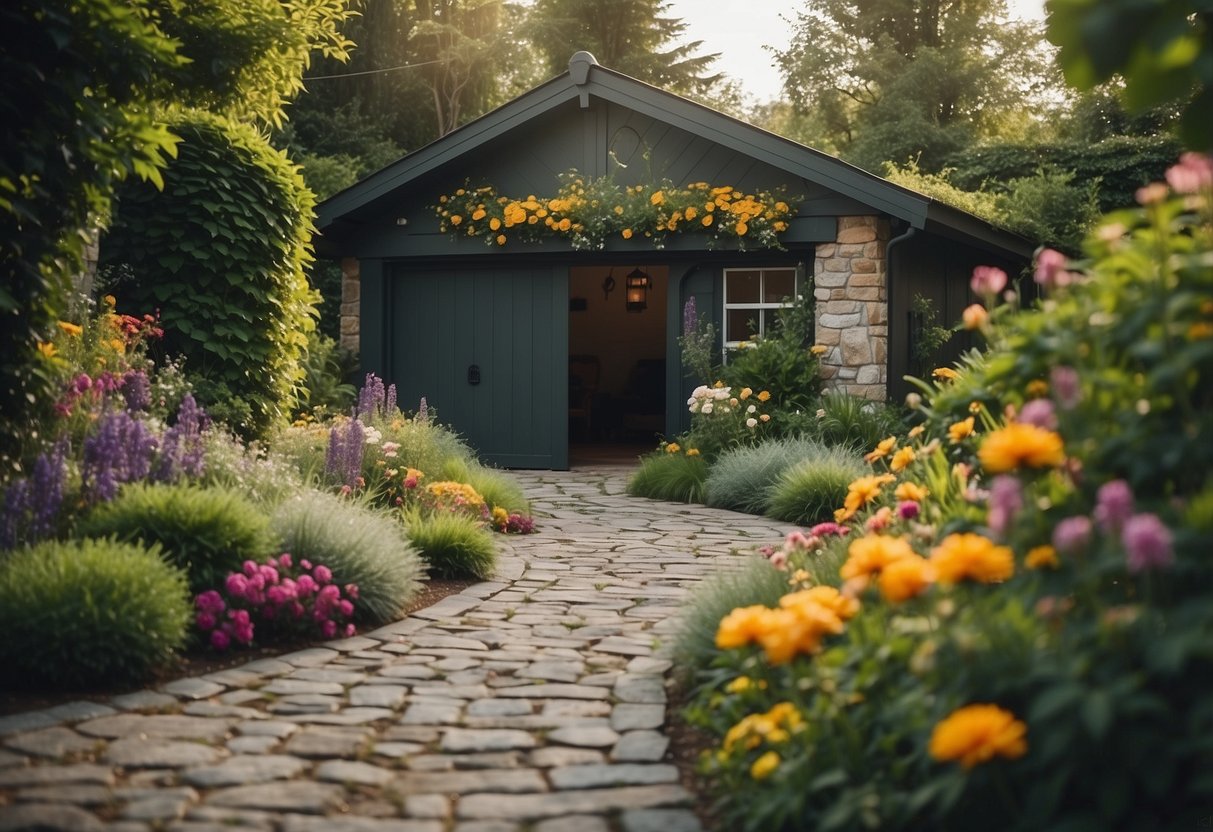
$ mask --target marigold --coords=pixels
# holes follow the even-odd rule
[[[744,387],[739,394],[739,398],[742,400],[748,399],[753,393],[752,388],[748,387]]]
[[[820,649],[822,639],[827,635],[841,633],[844,627],[842,619],[832,610],[819,603],[801,603],[788,609],[768,610],[768,615],[762,623],[766,627],[758,634],[757,641],[762,646],[767,661],[775,665],[787,663],[799,654],[812,654]]]
[[[781,762],[781,758],[779,754],[774,751],[767,751],[756,760],[752,765],[750,771],[751,777],[755,780],[763,780],[772,774],[779,766]]]
[[[953,583],[968,579],[984,583],[997,583],[1010,578],[1014,573],[1014,555],[1008,547],[997,545],[984,536],[971,533],[959,533],[946,536],[931,552],[931,562],[935,569],[939,582]]]
[[[909,430],[908,435],[909,438],[915,438],[921,435],[925,432],[925,425],[919,424]]]
[[[757,397],[759,401],[765,403],[771,399],[771,394],[768,390],[764,390],[758,393]]]
[[[820,356],[828,352],[829,348],[826,346],[818,344],[811,347],[810,349],[810,353],[815,356]]]
[[[840,569],[840,577],[846,580],[861,577],[866,577],[878,574],[887,566],[897,560],[916,556],[909,543],[903,538],[872,534],[855,540],[849,546],[847,560]]]
[[[665,446],[665,452],[671,454],[677,453],[681,450],[681,446],[677,443],[670,443]]]
[[[875,449],[864,456],[865,461],[871,463],[888,455],[897,446],[897,440],[895,436],[890,436],[878,443]]]
[[[757,640],[759,634],[767,630],[770,617],[773,611],[763,605],[755,605],[736,608],[722,619],[717,631],[715,642],[718,649],[731,649],[745,646]]]
[[[1033,468],[1056,467],[1065,462],[1063,439],[1057,433],[1031,424],[1014,422],[986,436],[978,451],[979,459],[987,472],[995,474],[1013,471],[1023,467]]]
[[[835,520],[840,523],[851,518],[864,506],[879,496],[883,485],[892,482],[897,478],[889,474],[883,474],[864,477],[858,479],[849,484],[848,491],[843,507],[835,512]]]
[[[1025,566],[1030,569],[1057,569],[1060,565],[1056,550],[1052,545],[1040,545],[1029,550],[1025,558]]]
[[[935,726],[929,742],[929,753],[937,762],[959,761],[963,768],[970,769],[980,763],[988,762],[996,756],[1011,759],[1022,757],[1027,751],[1026,735],[1027,727],[1025,723],[1015,718],[1014,714],[996,705],[988,704],[974,704],[959,708]]]
[[[58,321],[58,327],[65,333],[72,336],[80,336],[83,331],[82,327],[73,323],[65,321]]]
[[[935,369],[932,374],[934,378],[947,381],[952,381],[960,378],[960,374],[956,371],[947,367],[941,367]]]
[[[894,454],[890,462],[890,469],[895,472],[899,472],[903,470],[916,459],[916,453],[913,448],[908,446],[900,449]]]
[[[496,238],[496,243],[500,246],[504,246],[507,240],[506,236],[502,234],[498,234]]]
[[[794,608],[807,603],[817,604],[830,610],[844,621],[851,619],[857,614],[860,608],[859,600],[845,596],[832,586],[816,586],[811,588],[787,594],[780,599],[780,607],[787,609]]]
[[[696,448],[690,448],[685,451],[687,456],[700,456],[700,451]]]
[[[951,443],[958,443],[962,441],[973,433],[975,426],[975,417],[971,416],[961,421],[953,424],[949,426],[948,431]]]
[[[899,500],[904,501],[912,501],[920,503],[924,502],[929,495],[929,489],[910,481],[906,481],[899,484],[894,492],[894,496]]]
[[[633,235],[633,230],[630,228],[626,228],[621,231],[621,235],[625,240],[630,239]]]
[[[890,563],[881,571],[878,584],[882,597],[888,602],[899,603],[922,594],[933,582],[934,572],[929,562],[922,557],[914,556],[901,558]]]
[[[1027,395],[1032,398],[1042,398],[1048,395],[1049,391],[1049,387],[1048,382],[1038,379],[1029,382],[1026,388]]]

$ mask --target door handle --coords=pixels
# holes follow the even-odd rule
[[[481,384],[481,373],[479,365],[473,364],[468,366],[467,375],[467,383],[473,386]]]

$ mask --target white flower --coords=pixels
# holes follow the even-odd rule
[[[752,405],[749,405],[746,411],[748,414],[752,414],[756,412],[756,405],[750,404]]]
[[[824,419],[826,415],[824,408],[816,410],[816,417],[819,419]]]
[[[365,436],[364,440],[365,444],[378,444],[382,437],[381,432],[376,428],[372,426],[368,426],[365,430]]]
[[[747,419],[745,423],[747,427],[752,429],[756,427],[758,423],[757,419],[751,417]]]
[[[713,403],[709,401],[710,402],[706,402],[702,405],[701,412],[704,414],[708,414],[712,413],[713,409]]]

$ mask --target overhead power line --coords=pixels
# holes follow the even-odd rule
[[[445,62],[441,60],[431,61],[413,64],[409,64],[386,68],[349,73],[319,76],[303,76],[302,81],[325,80],[363,76],[384,73],[413,68],[417,68]]]

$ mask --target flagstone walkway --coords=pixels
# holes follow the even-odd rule
[[[663,656],[690,588],[713,571],[740,563],[737,551],[780,540],[791,526],[729,512],[628,498],[623,494],[629,468],[517,474],[535,506],[539,533],[508,539],[496,580],[477,584],[399,622],[359,636],[101,702],[81,702],[0,718],[0,832],[26,829],[129,832],[228,832],[233,829],[300,832],[693,832],[701,828],[667,750],[669,660]]]

